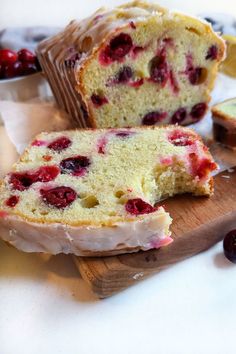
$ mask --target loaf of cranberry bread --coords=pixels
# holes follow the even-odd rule
[[[224,57],[225,47],[224,41],[213,31],[211,25],[196,18],[177,13],[171,12],[156,5],[138,1],[135,1],[109,11],[102,9],[98,10],[94,15],[82,21],[73,21],[59,34],[41,43],[38,48],[38,57],[58,104],[66,110],[72,118],[74,124],[79,127],[97,127],[102,128],[177,123],[185,125],[196,122],[205,115],[219,64]]]
[[[44,252],[55,254],[62,252],[88,256],[106,255],[158,248],[171,242],[169,227],[171,218],[161,205],[155,204],[162,199],[180,193],[188,192],[197,195],[210,195],[212,191],[212,179],[210,172],[216,168],[216,164],[196,133],[186,128],[170,126],[166,127],[125,128],[105,130],[86,130],[51,133],[43,133],[37,136],[2,182],[0,189],[0,237],[16,247],[27,252]]]
[[[212,112],[213,125],[213,129],[214,139],[219,142],[228,147],[236,151],[236,98],[232,98],[224,101],[213,106],[211,110]]]

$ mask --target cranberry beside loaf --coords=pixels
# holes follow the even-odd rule
[[[224,41],[213,31],[211,25],[198,19],[178,13],[171,12],[156,5],[138,1],[135,1],[109,11],[101,9],[92,16],[82,21],[73,21],[66,27],[64,31],[40,44],[37,51],[39,59],[57,101],[71,116],[74,124],[79,127],[117,127],[177,123],[185,125],[196,122],[205,115],[219,64],[224,57],[225,47]]]
[[[66,131],[58,133],[42,133],[34,140],[2,182],[0,188],[0,236],[6,241],[18,248],[27,252],[68,253],[87,256],[106,255],[158,248],[171,242],[169,227],[172,219],[162,206],[156,206],[156,202],[165,197],[187,192],[197,195],[210,195],[212,191],[212,179],[210,172],[216,168],[216,164],[196,133],[186,128],[171,126],[163,128],[153,127],[123,129]]]

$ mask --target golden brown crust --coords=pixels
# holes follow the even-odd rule
[[[224,124],[222,124],[217,119],[217,123],[214,119],[213,124],[213,135],[215,140],[229,148],[235,150],[236,146],[236,126],[232,124],[230,127],[228,123],[226,128]]]
[[[118,28],[114,31],[106,36],[99,47],[95,48],[91,54],[86,60],[76,73],[75,76],[78,83],[76,87],[77,92],[81,93],[81,100],[83,98],[82,97],[86,97],[87,95],[83,81],[84,81],[83,76],[86,75],[87,68],[97,55],[106,45],[109,40],[114,36],[116,32],[119,32],[125,28],[129,28],[129,25],[125,25],[123,26]],[[93,111],[90,107],[90,105],[87,105],[88,112],[90,123],[92,128],[98,128],[97,125],[96,120],[94,116]]]
[[[224,101],[213,106],[211,109],[211,110],[213,121],[215,117],[216,118],[220,120],[222,120],[222,124],[224,122],[228,122],[234,126],[235,128],[236,124],[236,119],[232,119],[231,116],[223,112],[220,107],[221,104],[226,104],[234,99],[231,98]]]
[[[209,184],[210,192],[209,196],[213,195],[214,191],[214,180],[212,176],[209,181]]]

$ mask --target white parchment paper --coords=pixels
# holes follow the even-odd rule
[[[21,154],[29,142],[39,133],[45,131],[51,132],[52,131],[56,131],[65,130],[70,128],[70,122],[66,113],[62,110],[58,109],[56,105],[53,101],[49,102],[45,101],[31,102],[22,102],[0,101],[0,112],[3,123],[4,122],[6,133],[19,154]]]

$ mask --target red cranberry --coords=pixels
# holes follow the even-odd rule
[[[119,131],[121,132],[117,132],[115,135],[118,137],[123,138],[129,137],[134,134],[132,133],[134,132]]]
[[[154,212],[158,209],[156,208],[144,201],[140,198],[134,198],[136,199],[132,199],[128,200],[125,206],[126,211],[131,214],[136,215],[146,214]]]
[[[128,54],[129,53],[131,49],[133,44],[130,35],[129,35],[125,33],[120,33],[120,34],[112,39],[109,44],[101,54],[101,55],[100,59],[103,64],[108,64],[113,61],[118,61]]]
[[[79,61],[81,59],[82,53],[76,52],[72,54],[65,60],[65,66],[68,68],[74,68],[77,61]]]
[[[9,49],[1,49],[0,52],[0,64],[7,65],[11,63],[12,63],[16,62],[18,58],[17,53]]]
[[[76,199],[77,195],[77,194],[72,188],[68,187],[60,186],[61,187],[57,187],[49,189],[41,189],[40,191],[43,201],[49,205],[60,209],[68,206]]]
[[[32,176],[27,173],[12,173],[10,177],[9,183],[11,184],[13,188],[17,190],[22,191],[29,188],[32,184],[33,183],[32,178]]]
[[[203,179],[207,177],[209,173],[209,172],[214,171],[217,167],[216,163],[212,161],[211,161],[207,158],[199,158],[199,156],[195,153],[193,152],[189,154],[189,161],[191,165],[191,172],[193,176],[197,176],[199,179]]]
[[[9,183],[12,185],[13,189],[20,190],[18,191],[23,191],[29,188],[33,183],[40,182],[48,182],[53,180],[56,178],[60,171],[58,167],[56,166],[43,166],[38,169],[34,171],[24,172],[17,172],[10,174]]]
[[[19,61],[17,61],[13,63],[10,63],[4,67],[4,78],[8,78],[7,79],[23,75],[23,66],[21,62]]]
[[[136,59],[136,58],[141,52],[145,50],[145,48],[140,46],[136,46],[132,48],[132,59]]]
[[[189,80],[192,85],[198,85],[200,84],[202,80],[201,80],[202,78],[203,68],[199,67],[196,67],[196,68],[189,70],[188,76]]]
[[[153,111],[155,112],[151,112],[147,114],[146,114],[142,120],[142,124],[147,125],[153,125],[157,123],[158,122],[160,122],[167,117],[167,112],[163,112],[155,111],[157,112]]]
[[[144,79],[142,78],[135,81],[131,82],[128,82],[128,84],[130,87],[137,88],[143,85],[144,81]]]
[[[64,136],[53,141],[47,146],[48,148],[53,150],[59,152],[69,147],[72,143],[70,139]]]
[[[207,54],[205,58],[207,60],[216,60],[218,56],[218,47],[216,45],[212,45],[208,50]]]
[[[61,161],[60,166],[63,174],[64,173],[71,174],[75,176],[81,176],[85,172],[87,167],[90,165],[90,161],[88,157],[79,155],[69,158],[67,158]]]
[[[208,160],[210,159],[205,158],[201,160],[198,166],[196,173],[197,176],[201,179],[207,176],[207,175],[210,171],[214,171],[217,167],[216,163],[211,161]]]
[[[132,77],[133,76],[133,72],[131,68],[132,67],[127,66],[123,66],[125,67],[121,68],[117,75],[117,82],[120,83],[125,83],[129,81]]]
[[[44,142],[46,141],[38,140],[37,139],[35,140],[30,144],[33,146],[44,146],[48,143]]]
[[[205,114],[207,110],[208,107],[206,103],[202,102],[203,103],[199,103],[193,106],[191,111],[190,113],[191,117],[197,120],[201,119]]]
[[[227,259],[234,263],[236,263],[236,230],[230,230],[232,231],[228,232],[224,238],[223,244],[224,252],[224,253]]]
[[[118,60],[121,58],[122,58],[129,53],[132,47],[132,41],[131,36],[125,33],[121,33],[110,41],[110,46],[109,50],[111,59],[114,60]]]
[[[131,22],[129,23],[131,28],[134,29],[136,29],[136,26],[133,21],[129,21]]]
[[[170,37],[166,37],[168,38],[164,38],[163,41],[166,47],[174,47],[175,46],[174,41],[174,39]]]
[[[29,75],[37,72],[38,71],[37,67],[35,63],[28,62],[24,62],[22,63],[23,69],[24,76],[25,75]]]
[[[179,130],[174,130],[176,131],[171,132],[169,136],[168,135],[168,139],[173,145],[178,146],[186,146],[191,145],[194,143],[193,138],[192,136],[185,132],[183,132]]]
[[[104,136],[100,138],[97,143],[97,152],[100,154],[105,154],[106,146],[108,142],[108,140],[106,136]]]
[[[48,161],[47,162],[52,160],[52,156],[48,155],[43,155],[42,157],[44,161]]]
[[[11,195],[13,196],[11,196],[6,200],[5,204],[9,207],[15,207],[16,205],[19,201],[19,196]]]
[[[150,76],[152,80],[153,81],[162,85],[163,86],[165,85],[168,79],[169,75],[168,65],[167,64],[165,55],[160,55],[155,57],[151,60],[150,67]]]
[[[18,59],[22,62],[28,62],[35,63],[35,61],[36,57],[34,53],[33,53],[29,50],[24,48],[19,51],[18,52]]]
[[[171,122],[173,124],[178,124],[182,123],[185,119],[187,115],[187,112],[185,108],[180,108],[172,115]]]
[[[98,108],[107,103],[108,103],[108,99],[106,97],[97,95],[98,94],[94,94],[91,96],[91,100],[95,107]]]

